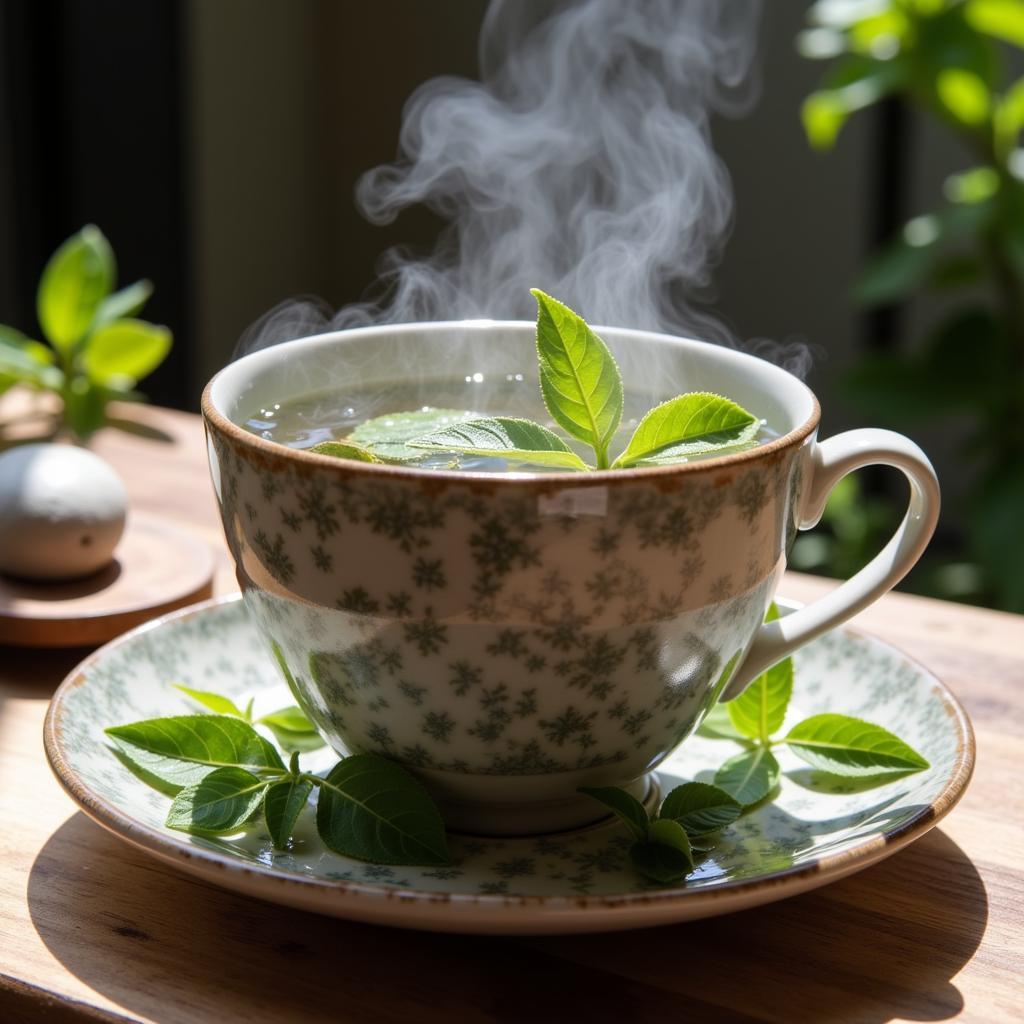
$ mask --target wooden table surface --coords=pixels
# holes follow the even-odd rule
[[[51,691],[85,652],[0,649],[0,1022],[93,1020],[199,1024],[287,1022],[659,1021],[859,1022],[965,1020],[989,1023],[1024,1020],[1024,742],[1024,618],[892,594],[859,617],[858,625],[896,644],[931,667],[960,697],[974,720],[979,751],[975,777],[963,801],[936,830],[881,864],[816,892],[731,916],[633,933],[512,939],[434,935],[349,923],[246,899],[185,876],[116,840],[76,810],[47,769],[40,736]],[[235,587],[209,486],[200,420],[190,415],[151,410],[137,414],[172,438],[164,443],[104,430],[94,446],[125,476],[135,508],[165,515],[205,539],[219,553],[218,591]],[[807,601],[831,585],[808,577],[788,576],[781,592]]]

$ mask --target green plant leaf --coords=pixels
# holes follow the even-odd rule
[[[710,393],[692,393],[676,397],[654,408],[642,418],[624,452],[612,463],[615,468],[641,464],[662,464],[678,461],[693,456],[749,443],[756,437],[760,424],[754,416],[730,400]]]
[[[214,768],[231,767],[252,771],[262,768],[285,768],[275,748],[248,724],[238,719],[219,715],[194,715],[157,718],[109,728],[104,731],[140,768],[163,781],[166,785],[182,788],[194,785]]]
[[[233,716],[245,719],[244,714],[230,698],[210,691],[204,691],[190,688],[181,684],[172,684],[175,688],[203,706],[217,714]]]
[[[132,384],[152,372],[165,359],[171,348],[172,334],[167,328],[132,319],[119,319],[100,327],[89,336],[81,358],[83,368],[94,382],[105,384],[115,380]]]
[[[708,738],[719,739],[746,740],[745,736],[736,729],[732,722],[726,705],[720,703],[713,706],[705,716],[697,730],[697,734]]]
[[[224,767],[209,773],[200,781],[183,789],[175,796],[165,823],[168,828],[200,835],[219,835],[239,830],[253,815],[260,805],[267,787],[267,782],[240,768]]]
[[[273,783],[267,788],[264,800],[264,817],[275,849],[286,849],[299,815],[309,800],[314,784],[306,777],[289,777],[281,781]]]
[[[793,664],[789,657],[762,673],[750,683],[742,693],[725,705],[733,725],[745,736],[767,743],[775,732],[781,727],[792,695],[793,683]]]
[[[623,405],[623,384],[617,365],[606,345],[574,311],[538,289],[530,289],[538,304],[537,345],[542,395],[549,411],[558,424],[571,435],[595,448],[598,469],[607,468],[607,448],[620,423]]]
[[[153,286],[150,281],[143,279],[113,293],[102,299],[97,308],[91,324],[91,330],[95,330],[112,322],[123,318],[138,316],[153,293]]]
[[[717,771],[714,779],[715,785],[725,791],[744,807],[749,807],[763,800],[778,784],[779,776],[779,766],[771,752],[763,746],[759,746],[754,749],[737,755],[726,761]]]
[[[1019,0],[967,0],[964,6],[964,18],[970,26],[979,32],[1010,43],[1018,47],[1024,47],[1024,13]]]
[[[413,776],[391,761],[373,754],[358,754],[341,760],[320,783],[317,811],[318,831],[325,845],[333,851],[362,860],[383,864],[435,865],[449,863],[443,820],[428,793]]]
[[[64,378],[63,373],[55,367],[53,350],[27,337],[15,329],[0,325],[0,373],[30,387],[56,390],[60,388]]]
[[[298,751],[307,752],[322,748],[325,744],[313,724],[298,707],[290,706],[260,717],[256,722],[270,728],[280,746],[288,752]]]
[[[427,408],[414,411],[390,413],[367,420],[357,426],[347,440],[367,448],[380,458],[397,461],[416,461],[427,457],[428,453],[421,449],[410,448],[406,443],[416,438],[442,430],[456,423],[483,418],[483,413],[461,410]]]
[[[647,833],[648,815],[643,805],[629,793],[619,787],[582,787],[577,791],[591,797],[611,810],[623,822],[627,825],[637,840],[645,840]]]
[[[792,728],[784,739],[793,752],[817,769],[845,776],[867,776],[890,772],[920,771],[929,767],[929,762],[892,733],[879,726],[854,718],[837,714],[819,714],[802,721]]]
[[[666,796],[659,812],[659,818],[672,820],[681,826],[688,837],[702,836],[719,830],[735,821],[742,812],[742,805],[727,792],[716,786],[698,782],[689,782],[676,787]]]
[[[338,458],[371,463],[376,463],[382,461],[368,449],[351,441],[329,441],[317,444],[307,450],[313,453]]]
[[[992,223],[996,206],[990,199],[977,202],[950,204],[936,213],[916,217],[905,225],[899,236],[871,258],[857,283],[854,294],[858,302],[866,306],[882,305],[893,301],[923,286],[929,278],[939,254],[947,243],[973,239],[985,232]]]
[[[563,440],[545,427],[524,419],[498,417],[461,422],[409,441],[409,447],[477,456],[501,458],[511,461],[551,467],[585,471],[590,468]]]
[[[684,830],[678,823],[669,819],[657,819],[649,823],[646,839],[633,845],[630,849],[630,857],[635,867],[645,876],[657,882],[666,883],[678,881],[690,873],[694,867],[692,847]]]
[[[48,262],[41,277],[37,294],[37,316],[44,335],[59,352],[67,353],[83,338],[92,323],[100,302],[113,288],[116,270],[113,252],[102,232],[93,225],[88,225],[61,245]]]
[[[829,87],[814,92],[807,97],[801,108],[801,118],[808,141],[814,149],[825,150],[833,147],[843,126],[852,114],[868,107],[898,89],[905,82],[906,66],[901,60],[877,61],[854,56],[842,63],[839,73],[830,78]]]
[[[973,127],[984,124],[988,119],[991,108],[989,91],[986,82],[979,76],[971,71],[960,68],[953,67],[940,70],[935,83],[936,93],[945,109],[960,123]]]

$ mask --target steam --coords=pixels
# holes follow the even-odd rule
[[[368,171],[357,187],[357,203],[371,222],[388,223],[411,204],[425,203],[449,221],[430,257],[417,259],[398,249],[387,252],[381,261],[381,300],[350,305],[329,320],[314,302],[276,308],[244,340],[246,350],[329,327],[478,317],[532,319],[536,311],[528,288],[538,285],[571,305],[593,323],[651,329],[730,342],[727,328],[701,309],[732,220],[732,190],[727,170],[712,149],[709,119],[714,113],[736,115],[749,109],[758,93],[752,72],[761,0],[492,0],[480,38],[481,81],[444,77],[428,81],[411,96],[405,109],[398,162]]]

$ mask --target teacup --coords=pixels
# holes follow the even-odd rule
[[[487,474],[352,462],[292,449],[254,435],[241,426],[256,410],[318,392],[436,377],[438,367],[486,366],[488,373],[536,375],[533,324],[478,321],[361,328],[293,341],[243,357],[215,376],[203,396],[211,472],[244,598],[303,708],[335,750],[384,754],[415,772],[438,800],[450,828],[495,834],[519,834],[577,827],[602,817],[602,808],[577,791],[584,786],[625,786],[643,798],[656,765],[692,732],[717,700],[734,698],[761,671],[878,598],[910,570],[933,532],[939,505],[938,483],[926,457],[912,441],[888,431],[860,428],[818,443],[819,404],[804,383],[778,367],[746,354],[701,342],[624,329],[597,329],[620,361],[626,388],[650,392],[653,373],[663,397],[694,390],[723,393],[766,419],[781,435],[755,448],[676,466],[583,473]],[[896,466],[910,481],[909,511],[893,538],[871,563],[824,599],[770,624],[762,625],[796,531],[816,524],[832,486],[848,472],[874,463]]]

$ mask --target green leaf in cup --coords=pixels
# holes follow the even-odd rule
[[[116,270],[113,252],[107,240],[95,225],[88,225],[61,245],[48,262],[41,277],[37,295],[37,317],[44,333],[56,350],[62,354],[70,352],[88,331],[101,301],[110,293],[115,281]]]
[[[625,450],[613,463],[613,468],[626,468],[630,466],[668,464],[708,452],[740,447],[754,442],[760,426],[759,421],[742,407],[722,396],[708,393],[690,393],[671,399],[648,412],[638,425]]]
[[[888,773],[919,771],[930,767],[927,760],[888,730],[856,718],[835,714],[819,714],[799,722],[783,739],[793,752],[815,768],[838,775],[863,777]]]
[[[742,805],[722,789],[716,786],[698,782],[689,782],[674,788],[666,797],[659,812],[659,818],[673,820],[682,827],[689,838],[703,836],[722,829],[737,819],[742,812]]]
[[[321,749],[325,744],[314,726],[298,706],[290,706],[262,716],[256,720],[256,724],[265,725],[272,731],[279,745],[289,753],[297,751],[305,752]]]
[[[240,768],[227,767],[213,770],[197,783],[183,789],[175,796],[165,823],[167,827],[200,835],[220,835],[238,830],[252,817],[262,802],[267,785],[266,781]]]
[[[195,689],[179,684],[174,684],[174,688],[178,690],[196,702],[217,714],[232,716],[245,719],[245,715],[230,698],[214,692]]]
[[[590,467],[557,435],[540,425],[524,419],[497,417],[459,422],[446,428],[409,441],[410,448],[452,452],[465,455],[503,458],[513,462],[519,462],[542,466],[586,471]]]
[[[460,410],[428,408],[414,411],[390,413],[367,420],[357,426],[347,440],[369,450],[381,460],[414,461],[425,458],[428,453],[424,450],[409,447],[408,441],[443,430],[459,422],[483,418],[483,413]]]
[[[714,780],[715,785],[729,794],[732,798],[745,807],[751,806],[766,798],[778,784],[780,772],[778,762],[766,746],[759,746],[752,750],[743,752],[729,759],[717,770]]]
[[[320,442],[308,449],[311,453],[363,462],[374,463],[383,461],[367,448],[350,440]]]
[[[624,401],[622,380],[615,360],[604,343],[579,316],[562,303],[538,289],[530,289],[538,304],[537,345],[542,395],[549,411],[558,424],[570,435],[585,442],[595,450],[598,469],[609,468],[608,447],[620,423]]]
[[[442,819],[426,791],[412,775],[393,762],[374,754],[358,754],[341,760],[320,783],[320,793],[317,806],[317,823],[320,836],[329,849],[354,858],[382,864],[440,865],[450,863]]]
[[[793,667],[791,659],[787,658],[767,670],[750,683],[740,695],[725,705],[733,725],[742,735],[768,743],[774,733],[782,726],[792,693],[793,683]]]

